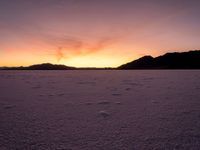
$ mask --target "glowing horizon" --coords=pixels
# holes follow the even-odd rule
[[[14,1],[10,0],[2,0],[0,3],[0,66],[26,66],[34,64],[44,63],[63,64],[68,66],[81,67],[116,67],[145,55],[149,55],[156,56],[161,55],[167,52],[180,51],[184,51],[200,49],[200,33],[199,29],[200,23],[200,1],[176,0],[139,0],[123,0],[103,0],[101,1],[95,0],[18,0]]]

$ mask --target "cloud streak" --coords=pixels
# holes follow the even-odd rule
[[[55,51],[54,55],[58,62],[62,60],[62,59],[66,59],[79,56],[83,56],[92,54],[104,50],[104,49],[109,47],[116,42],[116,38],[112,38],[108,37],[101,38],[93,42],[89,42],[86,40],[82,40],[77,38],[66,36],[62,36],[64,37],[54,37],[48,40],[55,49]]]

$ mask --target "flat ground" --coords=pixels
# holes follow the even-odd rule
[[[152,71],[106,71],[100,70],[98,71],[0,71],[0,150],[156,150],[199,150],[200,146],[200,71],[192,71],[182,70],[178,71],[172,70]]]

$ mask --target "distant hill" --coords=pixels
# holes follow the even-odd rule
[[[71,67],[63,65],[58,65],[47,63],[42,63],[44,64],[39,64],[33,65],[26,67],[3,67],[0,69],[5,70],[72,70],[76,69],[75,67]]]
[[[172,53],[167,53],[164,55],[157,57],[153,58],[152,56],[145,56],[143,57],[128,63],[118,67],[118,69],[200,69],[200,50],[196,50],[196,51],[183,52],[179,53],[178,52]]]
[[[48,63],[44,63],[44,64],[33,65],[28,67],[28,69],[33,70],[70,70],[75,69],[75,67],[71,67],[63,65],[57,65]]]
[[[156,57],[154,58],[151,56],[145,56],[133,61],[126,64],[120,66],[116,68],[86,68],[88,67],[83,68],[69,67],[70,66],[61,65],[46,63],[33,65],[26,67],[0,67],[0,70],[112,70],[116,69],[120,70],[133,69],[200,69],[200,50],[194,50],[196,51],[182,52],[178,53],[178,52],[171,53],[167,53],[161,56]]]
[[[47,63],[42,63],[44,64],[39,64],[33,65],[26,67],[20,66],[22,67],[0,67],[0,70],[110,70],[115,68],[93,68],[95,67],[86,68],[88,67],[82,68],[71,67],[63,65],[59,65]]]

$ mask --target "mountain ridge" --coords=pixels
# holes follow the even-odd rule
[[[191,50],[193,51],[182,52],[178,52],[166,53],[163,55],[157,57],[153,57],[149,55],[144,56],[140,58],[127,63],[115,68],[108,68],[110,67],[104,68],[97,68],[93,67],[89,68],[89,67],[80,68],[74,67],[58,64],[45,63],[32,65],[27,67],[22,67],[24,66],[18,67],[0,67],[0,70],[123,70],[142,69],[200,69],[200,50]]]
[[[20,66],[22,67],[1,67],[1,70],[73,70],[77,68],[58,64],[45,63],[41,63],[43,64],[37,64],[26,67]]]
[[[167,53],[163,55],[156,57],[155,58],[151,56],[145,56],[138,59],[122,65],[116,68],[125,70],[134,69],[200,69],[200,50],[192,50],[194,51],[183,52],[179,52]]]

